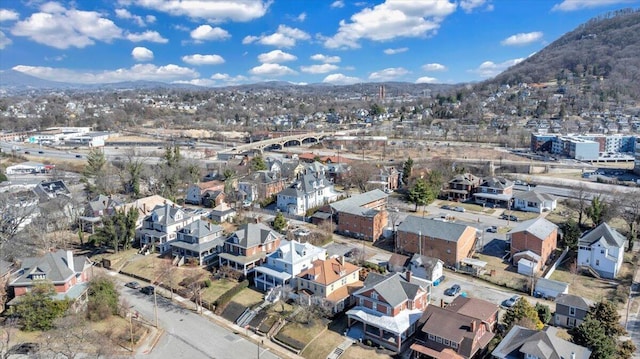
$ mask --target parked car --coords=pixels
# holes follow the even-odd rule
[[[30,152],[28,151],[24,151],[24,154],[30,154]]]
[[[139,289],[141,287],[139,283],[135,281],[132,281],[127,283],[126,282],[125,287],[126,287],[134,289]]]
[[[497,233],[497,226],[491,226],[487,228],[486,231],[490,233]]]
[[[501,214],[499,217],[501,219],[506,220],[510,217],[506,214]]]
[[[441,207],[442,209],[451,210],[453,209],[452,206],[448,205],[442,205]]]
[[[302,237],[307,236],[311,234],[311,231],[305,228],[297,228],[299,229],[295,229],[293,232],[294,235]]]
[[[448,296],[454,296],[458,294],[461,290],[461,288],[458,284],[454,284],[449,288],[444,291],[444,294]]]
[[[141,292],[148,295],[154,294],[155,290],[155,287],[153,286],[145,286],[140,289],[140,293]]]
[[[78,154],[76,154],[75,157],[78,158],[82,158],[82,155]]]
[[[510,222],[511,221],[517,222],[519,220],[517,216],[513,215],[510,215],[509,218]]]
[[[453,208],[454,211],[461,212],[465,212],[465,208],[458,206],[457,206]]]
[[[503,304],[504,307],[509,308],[513,307],[515,304],[520,298],[520,296],[519,295],[515,295],[510,298],[504,301]]]
[[[38,151],[39,154],[44,154],[44,151]]]

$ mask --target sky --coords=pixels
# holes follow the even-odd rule
[[[492,77],[536,52],[589,19],[613,10],[640,6],[640,0],[291,0],[77,0],[73,1],[3,0],[0,4],[0,70],[15,70],[47,80],[89,84],[144,80],[215,87],[277,80],[299,84],[326,83],[339,85],[365,82],[458,83],[484,80]]]

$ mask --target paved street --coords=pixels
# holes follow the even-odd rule
[[[167,299],[157,295],[159,325],[165,332],[150,353],[138,352],[135,357],[142,358],[156,358],[160,359],[169,358],[176,359],[183,358],[187,359],[212,358],[246,359],[253,357],[267,359],[280,358],[263,347],[259,347],[254,343],[237,334],[188,309],[183,308]],[[151,324],[155,323],[154,314],[154,295],[145,295],[139,291],[122,286],[124,277],[117,276],[118,281],[121,287],[122,298],[126,298],[133,312],[138,312],[143,319]]]

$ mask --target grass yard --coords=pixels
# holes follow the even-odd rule
[[[311,359],[320,358],[324,359],[340,344],[346,339],[342,334],[347,327],[347,317],[343,315],[331,322],[327,331],[307,345],[305,349],[301,354],[304,358]]]
[[[590,276],[570,273],[566,268],[560,267],[551,275],[550,279],[565,282],[570,284],[569,290],[571,294],[586,298],[596,302],[606,299],[611,299],[616,289],[616,285],[603,280],[596,279]]]
[[[237,282],[232,280],[222,279],[217,280],[212,280],[211,286],[207,288],[207,287],[203,288],[202,296],[202,300],[209,303],[213,303],[223,294],[237,284]]]
[[[282,336],[291,338],[297,341],[306,345],[316,338],[316,336],[326,330],[326,326],[322,319],[314,319],[311,324],[303,324],[295,322],[288,322],[278,333],[276,337],[280,337]]]
[[[386,354],[377,353],[376,350],[372,348],[370,349],[361,347],[357,345],[353,345],[340,357],[343,359],[359,359],[363,358],[372,359],[391,359],[392,357]]]
[[[505,262],[500,258],[483,254],[475,254],[479,260],[487,262],[486,269],[486,274],[481,278],[497,285],[505,285],[506,287],[521,291],[528,282],[528,278],[516,272],[516,268]],[[491,275],[493,269],[495,270],[493,275]]]
[[[261,303],[264,299],[264,295],[263,293],[252,288],[245,288],[233,297],[232,301],[243,306],[248,307],[252,307],[257,304]]]

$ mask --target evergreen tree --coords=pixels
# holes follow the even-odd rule
[[[97,148],[92,148],[86,157],[87,161],[83,171],[81,180],[85,185],[85,190],[91,195],[104,192],[104,188],[99,188],[96,183],[99,178],[105,176],[106,159],[103,152]]]
[[[255,156],[251,161],[251,168],[253,171],[257,171],[266,170],[267,166],[262,156]]]
[[[410,190],[408,194],[408,201],[415,204],[415,210],[416,212],[419,206],[423,206],[429,203],[431,198],[431,193],[429,188],[426,182],[421,178],[416,180],[414,186]]]
[[[28,331],[42,330],[45,331],[53,328],[55,319],[62,317],[66,312],[69,307],[69,300],[56,300],[52,298],[55,294],[55,290],[52,284],[48,282],[42,282],[36,284],[33,289],[22,296],[18,304],[15,306],[14,313],[19,319],[23,330]]]
[[[574,251],[577,250],[578,244],[579,239],[581,235],[581,231],[579,226],[577,222],[571,218],[561,226],[563,234],[562,239],[564,247],[569,247],[569,249]]]
[[[274,221],[273,222],[273,226],[276,231],[283,231],[287,226],[287,222],[285,218],[281,212],[278,212],[275,217]]]
[[[589,348],[592,352],[591,358],[604,359],[612,359],[616,357],[616,342],[614,337],[608,336],[605,328],[598,319],[597,319],[590,314],[588,314],[583,322],[579,326],[572,328],[569,332],[572,338],[573,343]]]
[[[607,204],[600,196],[596,196],[591,202],[591,206],[587,207],[585,211],[587,215],[592,221],[595,227],[596,226],[604,222],[605,216],[609,209]]]
[[[411,157],[407,157],[409,158],[404,162],[403,167],[402,180],[405,186],[408,186],[408,182],[410,177],[412,173],[413,167],[414,162]]]
[[[507,310],[503,318],[503,321],[508,331],[514,324],[522,324],[526,323],[531,325],[523,325],[531,328],[529,329],[535,329],[540,330],[545,326],[540,319],[535,307],[530,304],[524,297],[521,297],[512,307]]]
[[[552,314],[549,306],[540,303],[536,303],[534,307],[538,315],[538,317],[543,324],[548,324],[552,317]]]
[[[118,313],[119,295],[114,282],[109,277],[101,276],[92,279],[89,283],[88,292],[88,296],[87,315],[89,319],[94,321],[103,320]]]

